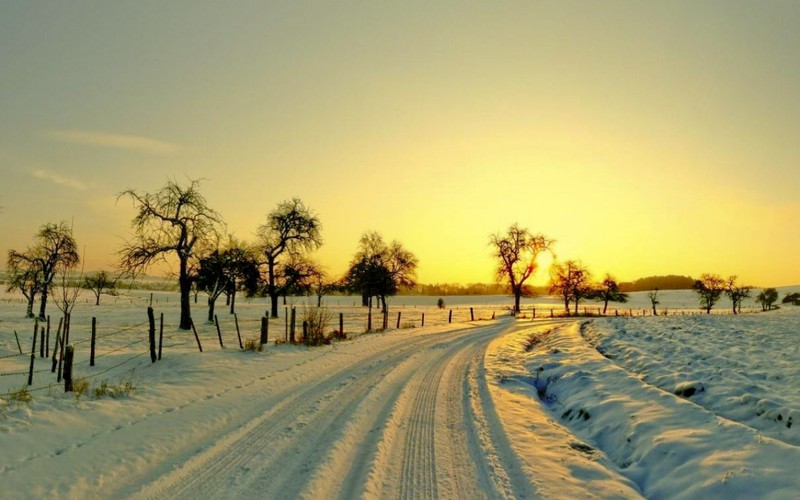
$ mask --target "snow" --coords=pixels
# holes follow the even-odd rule
[[[350,340],[314,348],[274,343],[283,336],[284,318],[270,321],[270,341],[263,352],[240,352],[231,316],[218,305],[225,347],[220,349],[214,324],[196,321],[205,352],[199,353],[192,334],[177,330],[177,296],[164,292],[154,292],[155,313],[165,312],[165,345],[162,360],[152,365],[147,352],[145,312],[150,292],[128,291],[119,298],[103,297],[104,305],[78,304],[70,341],[76,345],[76,377],[89,379],[90,388],[81,398],[65,393],[49,370],[49,360],[37,360],[30,402],[15,402],[8,393],[26,387],[33,322],[21,318],[25,306],[14,296],[4,295],[0,304],[0,374],[0,400],[0,469],[3,498],[173,498],[382,498],[691,497],[793,497],[800,484],[794,469],[800,453],[795,423],[798,406],[797,335],[800,308],[740,316],[684,316],[580,319],[514,319],[507,315],[508,299],[448,298],[446,310],[435,309],[436,297],[393,298],[387,333],[363,334],[366,315],[350,298],[329,298],[331,312],[343,311]],[[265,301],[241,301],[236,304],[243,338],[256,338]],[[103,379],[113,386],[129,381],[135,390],[117,399],[92,395]],[[88,335],[92,316],[98,317],[98,366],[88,367]],[[394,329],[397,310],[417,327]],[[19,356],[12,330],[17,330],[26,355]],[[453,324],[446,323],[451,303],[454,310]],[[476,321],[469,321],[469,306],[475,309]],[[422,312],[426,312],[426,327],[419,327]],[[205,316],[201,303],[194,316]]]

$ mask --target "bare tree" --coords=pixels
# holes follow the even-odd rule
[[[694,288],[700,299],[701,308],[705,310],[708,315],[710,312],[723,293],[725,285],[725,281],[718,275],[714,274],[702,274],[699,280],[695,281]]]
[[[660,303],[658,299],[658,295],[659,289],[655,288],[648,293],[648,297],[651,302],[652,311],[654,316],[658,315],[656,306]]]
[[[394,295],[401,289],[409,289],[414,287],[416,283],[416,269],[419,262],[412,252],[404,248],[400,242],[394,240],[387,245],[380,234],[375,231],[366,231],[359,240],[359,249],[356,254],[345,277],[345,281],[350,289],[362,295],[362,305],[372,306],[372,297],[376,297],[383,312],[388,312],[387,297]]]
[[[19,253],[13,250],[9,251],[9,262],[14,261],[21,264],[27,262],[29,267],[35,269],[40,273],[41,281],[39,282],[40,302],[39,318],[44,319],[46,315],[46,309],[49,291],[58,270],[62,266],[68,269],[75,267],[80,261],[72,231],[65,221],[57,223],[48,223],[42,226],[35,236],[33,245],[24,253]]]
[[[113,296],[117,295],[116,287],[117,285],[117,279],[113,278],[105,271],[100,271],[93,275],[85,277],[83,284],[83,288],[92,291],[96,298],[95,305],[100,305],[100,297],[103,293]]]
[[[741,312],[741,305],[743,301],[751,296],[752,287],[748,286],[740,285],[737,282],[737,276],[733,275],[728,278],[725,288],[725,293],[731,301],[733,314],[737,314]]]
[[[199,191],[200,180],[191,180],[188,186],[182,186],[173,181],[168,181],[166,185],[155,193],[143,193],[130,189],[119,194],[117,198],[130,197],[138,211],[132,222],[134,236],[123,247],[120,252],[120,267],[124,273],[135,276],[145,271],[153,262],[166,261],[168,257],[178,258],[179,266],[178,278],[180,293],[180,329],[187,329],[191,328],[190,294],[191,290],[190,266],[201,252],[198,250],[210,241],[217,241],[223,224],[221,216],[209,207],[205,199]]]
[[[289,282],[280,283],[280,276],[284,274],[283,266],[295,256],[318,249],[322,244],[321,231],[321,225],[318,217],[297,198],[280,202],[276,209],[268,214],[266,223],[259,227],[257,234],[259,239],[258,246],[266,260],[262,264],[266,266],[266,292],[270,299],[271,308],[270,313],[271,317],[278,317],[278,300],[285,292]]]
[[[755,299],[757,303],[761,304],[762,308],[762,311],[767,311],[772,309],[773,305],[778,299],[778,291],[774,288],[765,288],[757,295]]]
[[[620,289],[619,284],[615,278],[609,274],[606,274],[602,282],[597,287],[594,296],[596,300],[604,301],[603,314],[605,316],[609,301],[625,303],[629,300],[628,294],[621,292]]]
[[[26,254],[17,253],[12,250],[8,254],[7,264],[9,277],[7,285],[7,291],[12,292],[18,289],[27,300],[26,317],[30,318],[34,318],[33,309],[36,298],[41,289],[43,279],[41,270],[35,261],[34,258]]]
[[[543,251],[550,250],[554,241],[540,234],[532,235],[528,229],[522,228],[517,224],[512,224],[505,234],[495,234],[490,236],[490,244],[493,250],[493,254],[497,261],[496,275],[498,282],[507,280],[514,298],[514,311],[519,312],[524,283],[537,270],[537,258]]]
[[[578,315],[579,302],[583,299],[593,296],[593,289],[590,284],[591,276],[587,268],[579,262],[573,260],[569,260],[563,263],[554,263],[551,267],[550,293],[560,296],[564,302],[566,315],[570,315],[569,306],[570,302],[574,301],[575,305],[574,314]]]

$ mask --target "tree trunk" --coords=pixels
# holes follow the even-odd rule
[[[48,285],[42,286],[40,307],[39,316],[40,319],[44,319],[46,316],[46,309],[48,294]]]
[[[100,304],[100,296],[101,292],[99,290],[96,294],[96,304],[94,305],[99,306]]]
[[[579,312],[579,299],[576,298],[575,301],[575,310],[574,315],[577,316],[578,316]]]
[[[569,316],[570,316],[570,312],[569,305],[570,300],[569,297],[565,297],[564,299],[565,311],[566,315]]]
[[[208,302],[208,321],[210,322],[214,321],[214,319],[215,299],[210,296],[209,295]]]
[[[235,314],[235,307],[236,289],[234,288],[229,295],[230,307],[230,314]]]
[[[272,318],[277,318],[278,316],[278,297],[279,296],[275,295],[270,296],[271,309],[270,313]]]
[[[369,297],[365,294],[362,293],[362,297],[361,295],[362,301],[362,307],[366,307],[370,306],[370,304]]]
[[[31,296],[28,300],[27,306],[26,317],[28,318],[32,318],[34,317],[33,310],[35,300],[35,296]]]
[[[180,263],[179,285],[180,291],[180,329],[187,330],[191,329],[191,315],[190,308],[191,282],[188,276],[187,268],[188,268],[186,257],[180,256]]]
[[[514,310],[515,314],[520,312],[521,311],[520,307],[521,293],[522,293],[521,286],[515,286],[513,292],[514,290]]]
[[[270,298],[271,309],[270,310],[270,314],[272,318],[278,318],[278,296],[275,284],[275,264],[274,260],[268,256],[268,260],[267,264],[268,268],[268,289],[267,291]]]
[[[606,298],[604,302],[603,315],[606,315],[606,312],[608,304],[608,298]]]

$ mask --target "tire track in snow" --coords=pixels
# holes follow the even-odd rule
[[[484,352],[488,343],[506,327],[506,323],[483,328],[469,337],[441,347],[439,355],[425,360],[416,373],[409,381],[388,421],[367,489],[368,496],[406,498],[468,497],[497,498],[520,498],[530,489],[527,483],[521,485],[510,481],[505,468],[514,462],[513,454],[499,455],[491,440],[497,437],[493,432],[484,431],[485,440],[479,437],[474,425],[489,428],[494,424],[486,421],[483,409],[486,405],[477,389],[471,386],[478,383],[475,366],[482,366]]]
[[[326,450],[315,449],[315,445],[325,446],[325,433],[344,427],[349,417],[366,397],[376,381],[386,376],[400,364],[428,345],[450,341],[456,336],[472,329],[458,331],[410,338],[405,344],[389,344],[366,359],[341,368],[326,379],[305,389],[292,387],[268,399],[267,403],[273,403],[269,409],[255,419],[218,440],[209,448],[201,451],[176,470],[158,479],[141,490],[137,496],[142,498],[185,497],[206,496],[214,493],[218,496],[243,496],[243,490],[250,490],[262,496],[271,491],[280,496],[297,496],[303,484],[283,484],[293,482],[286,471],[296,467],[311,472]]]

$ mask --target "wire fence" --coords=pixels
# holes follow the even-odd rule
[[[433,306],[400,306],[384,311],[355,306],[349,307],[325,308],[326,332],[341,332],[350,336],[379,331],[412,330],[421,327],[439,327],[455,323],[461,324],[490,320],[512,313],[509,305],[479,305],[444,308]],[[0,354],[0,387],[0,393],[11,393],[12,388],[23,386],[30,392],[60,387],[60,364],[55,361],[60,355],[60,327],[55,335],[50,335],[49,320],[46,352],[53,355],[41,356],[42,346],[34,350],[32,334],[19,336],[9,344],[11,333],[0,332],[0,338],[6,339],[5,345],[0,345],[0,353],[4,350],[11,352]],[[76,347],[74,366],[81,367],[80,378],[91,379],[131,365],[136,360],[143,362],[150,353],[149,320],[117,327],[109,331],[99,331],[94,336],[95,348],[93,358],[96,366],[91,366],[91,349],[85,345],[92,342],[91,336],[79,337],[70,333],[69,345]],[[176,323],[155,323],[156,339],[165,330],[158,348],[159,353],[181,348],[186,352],[198,352],[199,343],[205,348],[224,344],[239,347],[237,340],[252,340],[262,338],[262,319],[270,312],[265,309],[261,312],[251,307],[243,317],[225,312],[215,317],[215,321],[197,323],[197,340],[190,331],[179,330]],[[318,308],[308,306],[294,307],[287,305],[279,308],[279,317],[267,320],[267,341],[274,344],[286,342],[292,337],[292,328],[296,342],[302,342],[304,321]],[[706,315],[706,311],[694,309],[656,309],[616,308],[603,309],[593,305],[578,308],[579,317],[629,317]],[[535,306],[525,308],[516,315],[518,320],[553,318],[575,316],[574,306],[568,312],[562,307],[547,307]],[[732,310],[713,309],[711,315],[732,315]],[[741,314],[761,313],[761,308],[742,309]],[[42,374],[50,372],[52,379],[44,383]],[[85,335],[87,328],[80,328],[81,335]],[[147,317],[143,310],[140,317]]]

